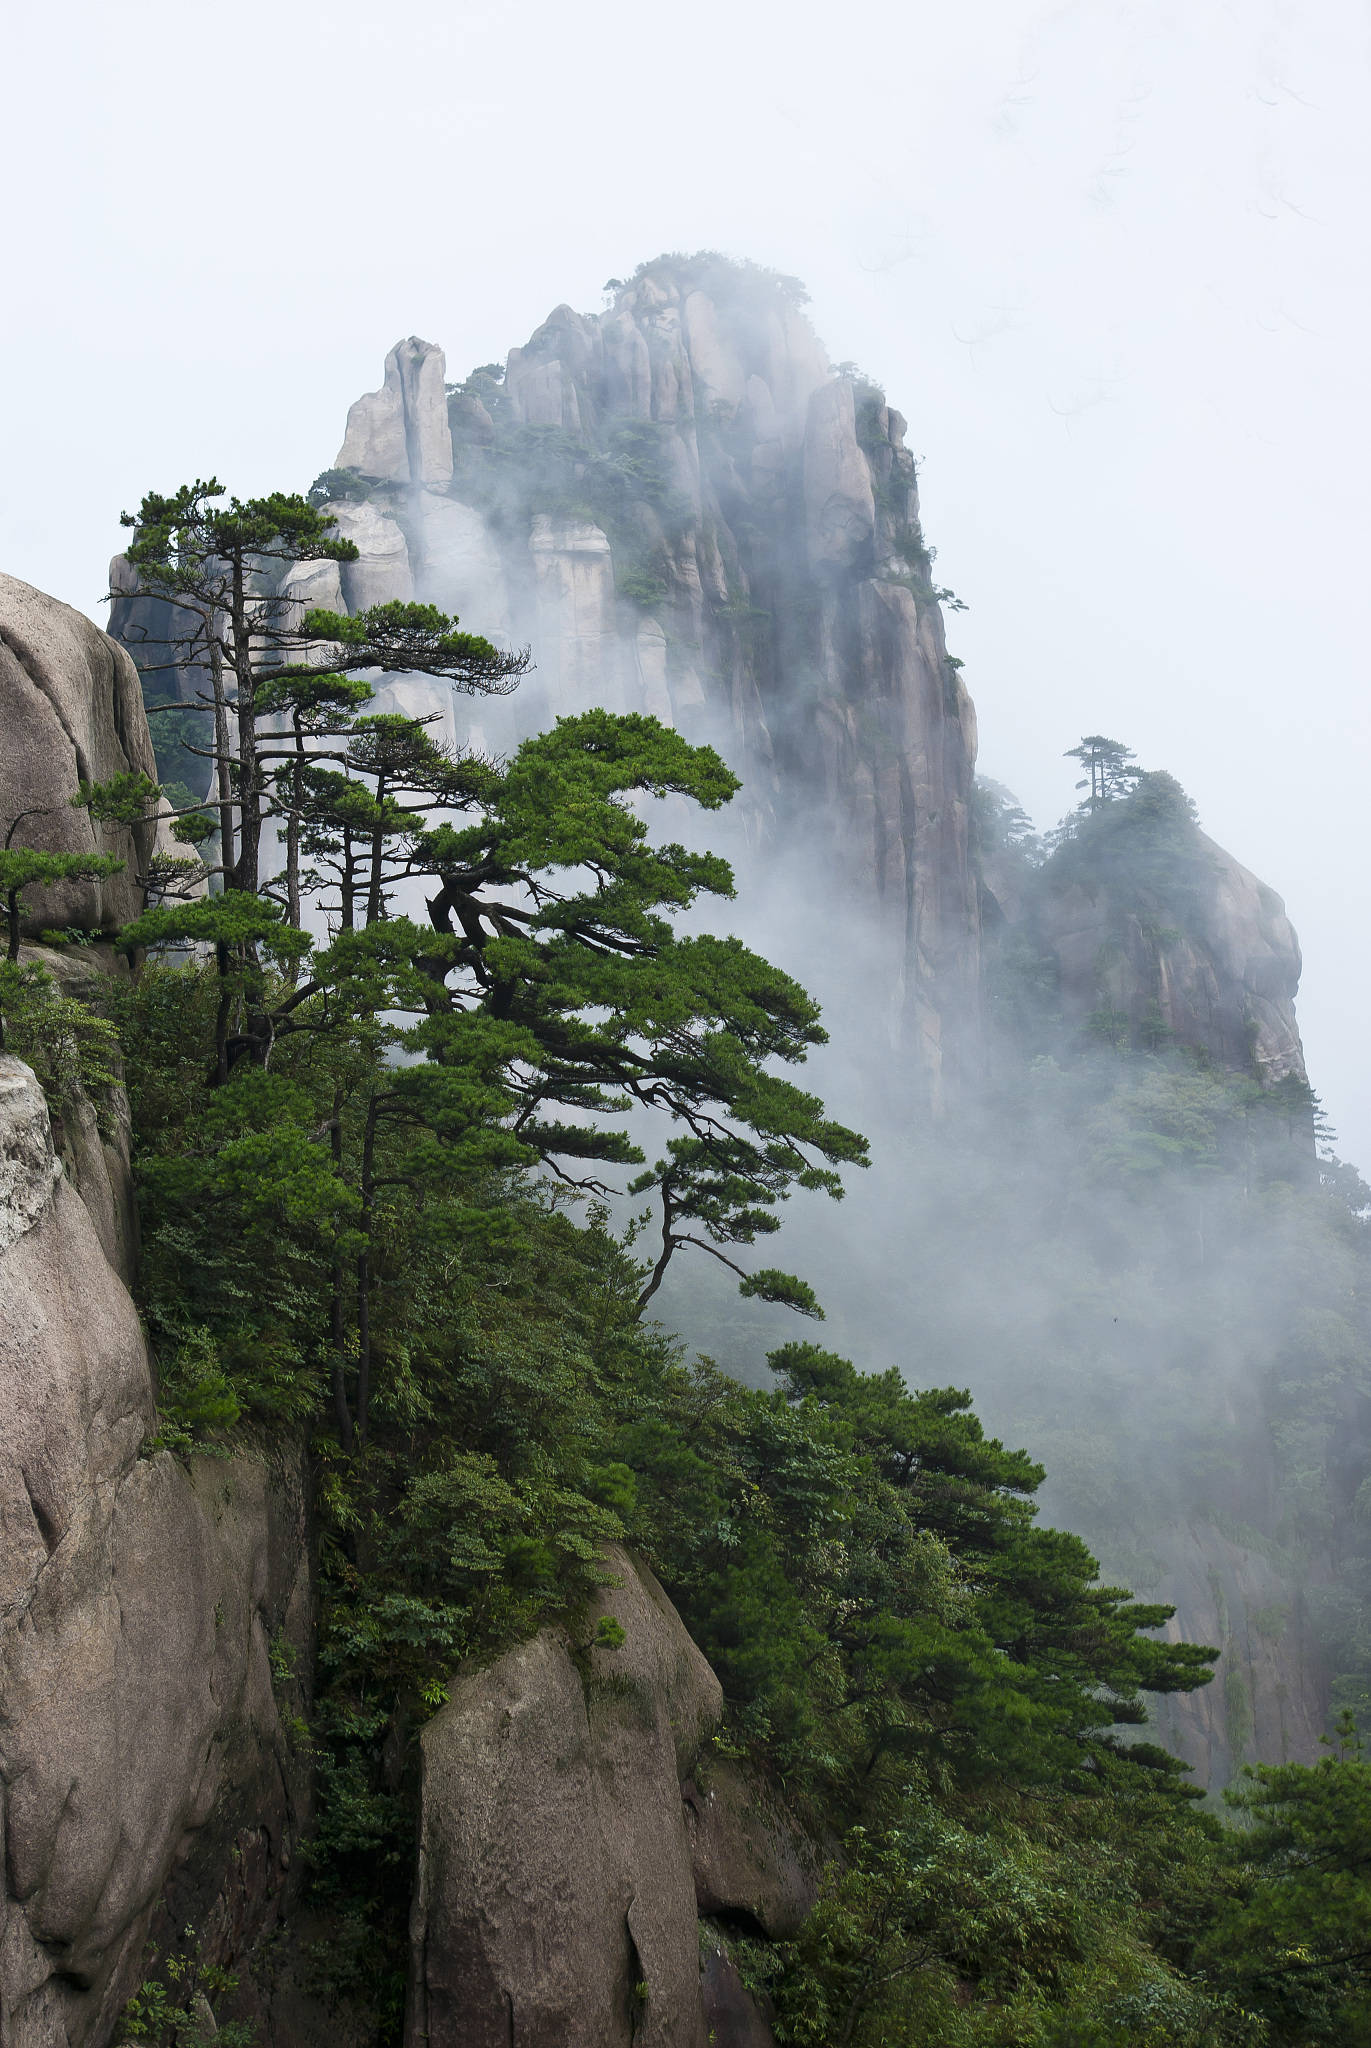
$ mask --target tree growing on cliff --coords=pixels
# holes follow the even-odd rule
[[[819,1305],[803,1280],[772,1268],[748,1272],[736,1253],[777,1231],[777,1209],[795,1187],[841,1195],[840,1167],[865,1161],[866,1142],[774,1069],[799,1063],[823,1037],[817,1007],[796,983],[733,939],[678,935],[672,919],[703,895],[731,896],[732,872],[718,857],[652,842],[637,807],[642,795],[683,796],[712,811],[731,798],[738,784],[712,749],[692,746],[653,719],[589,711],[524,744],[507,766],[442,750],[415,719],[362,717],[327,742],[329,769],[310,757],[299,767],[306,824],[296,893],[325,903],[335,936],[320,946],[284,915],[273,885],[153,908],[121,934],[128,949],[203,942],[215,950],[211,1084],[233,1098],[198,1129],[220,1129],[254,1166],[255,1210],[309,1243],[329,1268],[335,1386],[346,1356],[356,1364],[356,1422],[364,1427],[370,1398],[378,1243],[395,1230],[397,1214],[437,1213],[463,1177],[538,1165],[583,1196],[608,1194],[605,1168],[647,1166],[635,1133],[616,1120],[629,1110],[662,1113],[674,1128],[664,1156],[633,1184],[661,1199],[661,1249],[639,1299],[644,1308],[679,1249],[701,1249],[737,1273],[744,1292],[815,1314]],[[390,913],[398,884],[423,889],[428,924]],[[322,1121],[334,1150],[331,1178],[318,1176],[307,1132]],[[204,1199],[223,1202],[222,1157],[206,1158]],[[353,1338],[343,1341],[340,1258],[349,1263]],[[306,1088],[294,1096],[275,1081],[285,1062]],[[176,1199],[183,1214],[197,1199],[183,1175]]]
[[[21,939],[21,900],[30,888],[49,888],[62,882],[105,878],[123,869],[124,862],[117,857],[87,852],[53,852],[15,844],[16,835],[30,820],[45,814],[30,808],[9,821],[0,850],[0,899],[4,902],[7,939],[7,958],[10,963],[18,962]]]
[[[527,654],[503,652],[429,605],[394,603],[373,607],[357,617],[322,609],[306,613],[281,587],[293,567],[309,561],[356,561],[356,544],[333,534],[334,517],[298,494],[277,493],[221,505],[225,488],[212,479],[145,496],[137,513],[123,513],[121,522],[134,531],[125,556],[149,592],[166,599],[178,626],[161,648],[163,667],[197,669],[210,677],[209,695],[153,708],[159,716],[205,704],[213,714],[213,746],[202,751],[213,764],[220,844],[219,868],[228,887],[253,894],[262,879],[262,833],[273,806],[281,810],[283,790],[264,769],[260,729],[275,705],[268,694],[318,640],[332,641],[332,668],[347,675],[366,669],[440,677],[459,690],[486,695],[512,688],[527,666]]]
[[[1085,805],[1092,812],[1131,793],[1140,771],[1131,765],[1135,759],[1133,750],[1099,733],[1083,737],[1076,747],[1067,750],[1064,757],[1077,760],[1087,772],[1075,788],[1086,792]]]

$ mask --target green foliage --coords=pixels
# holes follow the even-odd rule
[[[459,622],[430,605],[394,600],[353,616],[316,608],[306,612],[299,630],[308,638],[332,642],[338,666],[408,674],[419,672],[442,677],[462,689],[501,695],[513,688],[528,665],[528,655],[512,656],[502,653],[485,637],[457,630]]]
[[[1349,2043],[1365,2039],[1371,2024],[1371,1883],[1366,1848],[1371,1831],[1371,1775],[1352,1717],[1344,1714],[1335,1750],[1316,1764],[1250,1767],[1227,1798],[1246,1824],[1226,1845],[1233,1876],[1231,1896],[1200,1944],[1199,1959],[1207,1975],[1266,2018],[1271,2042]]]
[[[907,2048],[1050,2048],[1216,2048],[1261,2042],[1266,2035],[1236,2001],[1172,1967],[1157,1951],[1165,1942],[1161,1904],[1145,1895],[1161,1854],[1169,1856],[1173,1894],[1204,1870],[1205,1832],[1142,1801],[1061,1799],[1048,1808],[964,1807],[915,1778],[892,1826],[852,1829],[800,1936],[776,1950],[746,1949],[743,1967],[774,2001],[778,2041],[824,2048],[840,2043]]]
[[[1085,777],[1075,787],[1086,792],[1084,809],[1092,813],[1105,804],[1125,797],[1132,792],[1139,780],[1140,772],[1133,764],[1135,759],[1133,752],[1121,743],[1100,734],[1084,736],[1076,747],[1067,750],[1065,757],[1077,760],[1086,769]]]
[[[79,783],[77,795],[71,799],[72,808],[85,808],[93,817],[105,822],[115,822],[128,826],[141,822],[155,813],[155,806],[164,794],[161,785],[141,772],[125,772],[102,784]]]
[[[600,1584],[603,1541],[626,1537],[652,1562],[724,1681],[731,1732],[818,1826],[905,1827],[911,1784],[935,1785],[993,1845],[998,1824],[977,1803],[1051,1796],[1116,1834],[1133,1814],[1144,1842],[1185,1827],[1171,1778],[1150,1753],[1119,1753],[1108,1724],[1135,1713],[1141,1689],[1194,1682],[1203,1659],[1151,1640],[1162,1613],[1095,1586],[1093,1561],[1075,1540],[1037,1529],[1030,1506],[1039,1468],[984,1436],[959,1391],[910,1394],[898,1373],[868,1378],[836,1356],[799,1344],[773,1355],[771,1389],[748,1388],[705,1364],[688,1367],[669,1340],[637,1317],[641,1273],[595,1213],[580,1223],[513,1168],[484,1161],[470,1122],[445,1171],[413,1174],[448,1106],[437,1097],[418,1121],[383,1126],[386,1193],[371,1218],[371,1333],[376,1379],[365,1459],[316,1439],[321,1588],[318,1670],[307,1741],[318,1785],[320,1822],[309,1853],[314,1906],[334,1931],[316,1964],[385,2031],[402,1983],[417,1729],[446,1702],[453,1673],[574,1609]],[[206,1089],[205,1058],[217,997],[214,968],[147,964],[124,1011],[145,1201],[147,1308],[173,1428],[222,1433],[224,1393],[270,1427],[320,1412],[333,1368],[330,1305],[336,1246],[356,1251],[359,1210],[344,1197],[383,1041],[287,1036],[268,1072],[247,1068],[225,1089]],[[823,1964],[825,1933],[785,1965],[776,1996]],[[341,1161],[324,1127],[341,1093]],[[619,1629],[607,1616],[595,1641],[612,1655]]]
[[[798,309],[808,302],[809,294],[800,279],[745,259],[736,259],[714,251],[667,252],[639,264],[628,282],[635,284],[659,272],[667,272],[671,280],[685,289],[700,289],[720,304],[740,304],[765,312],[780,308]]]
[[[300,495],[277,492],[243,501],[231,496],[226,507],[217,503],[227,494],[216,479],[197,480],[169,494],[147,493],[136,514],[121,514],[121,523],[134,532],[125,554],[148,586],[170,594],[197,597],[215,563],[230,564],[248,557],[289,561],[312,559],[357,560],[356,545],[331,535],[332,519]]]
[[[648,571],[637,569],[626,569],[616,574],[616,588],[620,596],[631,602],[650,609],[664,603],[668,594],[668,586],[663,578]]]
[[[119,1040],[114,1026],[85,1002],[64,994],[48,971],[37,962],[0,961],[0,1048],[25,1061],[34,1071],[52,1107],[59,1114],[77,1111],[83,1098],[91,1101],[102,1129],[109,1130],[110,1092],[120,1081]]]
[[[148,2048],[231,2048],[249,2048],[257,2033],[251,2022],[218,2020],[214,2008],[215,2002],[232,1996],[239,1984],[236,1975],[204,1957],[203,1944],[192,1927],[182,1930],[182,1946],[170,1949],[156,1962],[156,1973],[143,1981],[120,2014],[114,2039],[117,2048],[127,2043],[146,2043]]]
[[[1092,889],[1107,888],[1118,901],[1166,912],[1174,923],[1186,928],[1192,921],[1212,865],[1199,834],[1194,805],[1172,776],[1159,772],[1131,772],[1127,792],[1114,792],[1082,807],[1060,830],[1044,875],[1050,887],[1078,883]]]
[[[0,898],[4,902],[8,940],[7,956],[10,963],[17,962],[20,950],[22,901],[27,891],[35,887],[46,888],[68,881],[102,879],[122,871],[125,864],[120,858],[89,853],[54,853],[11,844],[9,836],[0,848]]]

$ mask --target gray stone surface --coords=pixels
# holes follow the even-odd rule
[[[774,2048],[775,2037],[763,2006],[747,1989],[723,1939],[706,1937],[701,1951],[701,1994],[709,2048]]]
[[[1212,1789],[1231,1783],[1246,1762],[1318,1762],[1327,1720],[1323,1650],[1305,1606],[1305,1596],[1319,1591],[1325,1572],[1311,1572],[1297,1590],[1279,1563],[1207,1522],[1176,1523],[1164,1533],[1164,1570],[1152,1597],[1177,1607],[1177,1616],[1163,1630],[1167,1639],[1207,1643],[1220,1652],[1213,1682],[1192,1692],[1160,1697],[1153,1703],[1157,1738],[1193,1768],[1197,1785]]]
[[[494,419],[472,399],[455,404],[458,439],[452,487],[399,500],[399,441],[370,467],[390,480],[375,502],[405,524],[415,588],[505,644],[531,646],[535,670],[507,705],[461,707],[466,730],[494,752],[588,704],[652,713],[722,750],[744,787],[721,831],[747,846],[754,881],[808,859],[862,909],[860,957],[833,963],[834,987],[863,985],[862,1004],[922,1095],[941,1102],[976,1056],[978,899],[967,834],[976,727],[968,698],[947,661],[937,601],[910,594],[908,562],[894,551],[905,517],[917,520],[917,490],[901,417],[834,372],[803,313],[782,295],[731,274],[705,278],[663,266],[642,274],[599,316],[560,306],[509,360]],[[537,463],[551,436],[571,437],[586,467],[551,487]],[[394,422],[403,410],[399,365],[376,402]],[[361,459],[357,408],[344,454]],[[601,513],[595,478],[612,494],[614,517]]]
[[[22,901],[25,932],[71,926],[111,933],[140,913],[143,901],[137,877],[151,856],[156,826],[125,827],[99,824],[69,803],[80,781],[102,781],[133,770],[156,776],[138,674],[128,653],[81,614],[18,579],[0,573],[0,844],[20,812],[34,813],[19,824],[12,843],[54,852],[111,854],[127,862],[125,870],[108,878],[29,888]]]
[[[436,346],[413,336],[396,344],[386,357],[382,388],[357,400],[349,410],[345,437],[334,467],[355,469],[379,480],[423,485],[446,482],[452,475],[452,445],[447,413],[444,355]]]
[[[59,1161],[89,1213],[107,1260],[127,1286],[132,1287],[136,1271],[139,1235],[131,1156],[132,1136],[129,1102],[123,1088],[109,1089],[98,1107],[79,1089],[59,1108],[50,1103],[47,1108]],[[102,979],[127,977],[127,961],[110,946],[85,946],[59,949],[26,944],[21,950],[21,961],[42,967],[64,995],[84,1001],[99,1003]]]
[[[698,1911],[703,1916],[721,1913],[745,1914],[772,1940],[794,1937],[817,1897],[818,1859],[814,1844],[799,1831],[778,1797],[744,1762],[711,1758],[703,1769],[682,1787]]]
[[[846,378],[836,378],[822,386],[810,401],[804,447],[804,488],[810,561],[816,569],[844,569],[867,561],[875,535],[875,506],[870,467],[856,437],[853,384]]]
[[[149,1361],[134,1304],[107,1258],[89,1211],[55,1161],[42,1094],[20,1062],[0,1058],[0,1414],[0,1816],[4,1845],[0,1930],[0,2036],[9,2048],[102,2048],[140,1974],[144,1944],[169,1878],[186,1883],[199,1927],[214,1921],[222,1894],[246,1881],[231,1852],[249,1817],[265,1843],[241,1918],[259,1932],[279,1891],[295,1822],[288,1750],[273,1692],[267,1643],[276,1627],[306,1640],[309,1596],[300,1478],[245,1457],[185,1467],[167,1452],[147,1452],[154,1416]]]
[[[1183,905],[1142,900],[1121,912],[1106,888],[1068,887],[1038,891],[1034,912],[1039,933],[1057,960],[1064,1012],[1080,1023],[1106,1003],[1127,1016],[1135,1032],[1152,1007],[1178,1043],[1203,1048],[1231,1070],[1254,1070],[1266,1084],[1306,1071],[1294,1007],[1302,963],[1298,942],[1280,897],[1207,836],[1197,833],[1196,887]]]
[[[412,1924],[413,1974],[406,2040],[440,2048],[625,2048],[705,2048],[695,1894],[680,1784],[722,1709],[718,1683],[651,1574],[614,1549],[606,1560],[619,1584],[603,1589],[573,1635],[552,1628],[454,1687],[450,1702],[425,1729],[419,1870]],[[599,1617],[612,1613],[626,1633],[618,1649],[589,1648]]]
[[[45,1097],[30,1069],[15,1058],[0,1053],[0,1253],[5,1251],[32,1229],[52,1201],[53,1184],[62,1171],[54,1155]]]
[[[357,560],[341,564],[342,589],[348,611],[354,614],[381,603],[412,600],[415,594],[413,573],[403,531],[395,519],[370,502],[338,503],[331,506],[336,522],[336,538],[352,541],[360,551]]]

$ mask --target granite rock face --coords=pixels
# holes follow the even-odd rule
[[[508,361],[501,381],[481,372],[453,391],[441,428],[432,398],[443,373],[441,352],[412,338],[391,352],[382,389],[353,406],[338,464],[373,479],[368,500],[333,507],[364,558],[343,576],[350,606],[412,591],[508,643],[531,646],[535,672],[506,704],[451,702],[448,736],[500,751],[556,717],[592,705],[650,712],[721,749],[745,785],[720,844],[779,877],[805,867],[852,910],[851,960],[831,961],[835,990],[861,976],[864,1012],[923,1100],[942,1101],[976,1060],[978,901],[967,842],[976,722],[947,650],[903,420],[864,379],[833,370],[786,282],[716,259],[665,260],[647,267],[597,316],[560,307]]]
[[[386,358],[382,388],[357,400],[350,409],[344,441],[336,460],[337,469],[353,469],[373,479],[422,485],[445,482],[452,475],[452,450],[447,411],[443,351],[413,336],[396,344]]]
[[[1178,912],[1163,899],[1121,908],[1106,890],[1075,885],[1042,891],[1037,908],[1037,926],[1057,962],[1065,1017],[1077,1025],[1106,1004],[1124,1017],[1134,1037],[1152,1016],[1179,1044],[1203,1049],[1233,1071],[1251,1071],[1266,1085],[1306,1072],[1294,1005],[1302,965],[1298,942],[1280,897],[1207,836],[1196,831],[1195,886]]]
[[[736,1761],[714,1758],[700,1774],[682,1786],[697,1906],[702,1915],[746,1916],[770,1941],[793,1939],[817,1897],[818,1859],[814,1845],[799,1834],[784,1807],[747,1766]]]
[[[106,1259],[127,1287],[133,1287],[137,1266],[139,1230],[132,1161],[132,1127],[129,1101],[122,1086],[108,1090],[98,1107],[83,1090],[76,1089],[60,1104],[49,1102],[48,1113],[59,1163],[88,1211]],[[100,981],[106,976],[118,978],[128,971],[126,963],[108,945],[63,949],[24,945],[20,962],[41,967],[65,997],[98,1002]]]
[[[142,893],[138,879],[154,852],[155,825],[125,827],[98,823],[70,804],[80,781],[99,782],[130,771],[156,775],[138,673],[126,650],[79,613],[18,579],[0,575],[0,843],[23,812],[11,843],[51,852],[112,854],[127,863],[123,872],[104,878],[30,888],[22,899],[24,930],[31,935],[62,926],[111,933],[142,911]]]
[[[193,1470],[147,1444],[154,1426],[152,1376],[138,1317],[85,1205],[55,1158],[45,1098],[26,1066],[0,1055],[0,1402],[7,1421],[0,1447],[0,1811],[5,1849],[0,1917],[0,2033],[10,2048],[66,2048],[106,2042],[141,1974],[144,1946],[173,1882],[214,1960],[229,1960],[235,1944],[260,1933],[275,1913],[299,1820],[299,1791],[273,1690],[268,1641],[279,1633],[307,1650],[310,1602],[302,1477],[289,1458],[200,1461]]]
[[[424,1731],[419,1872],[412,1919],[412,1980],[406,2035],[413,2048],[503,2048],[512,2039],[529,2048],[707,2048],[706,2006],[727,2003],[755,2023],[746,2040],[770,2041],[765,2022],[720,1962],[702,1984],[700,1913],[735,1911],[791,1925],[807,1884],[781,1818],[744,1817],[742,1782],[721,1782],[710,1803],[691,1776],[722,1709],[720,1685],[647,1568],[612,1547],[606,1561],[612,1578],[571,1633],[553,1627],[453,1687],[451,1699]],[[594,1645],[597,1623],[611,1614],[625,1633],[617,1649]],[[745,1840],[735,1841],[726,1809],[734,1801]]]
[[[1316,1763],[1327,1718],[1327,1681],[1324,1658],[1308,1613],[1308,1596],[1327,1575],[1317,1567],[1299,1584],[1270,1559],[1217,1527],[1200,1522],[1167,1530],[1165,1568],[1158,1597],[1177,1607],[1178,1618],[1167,1625],[1166,1636],[1188,1640],[1207,1642],[1219,1652],[1214,1681],[1194,1692],[1160,1698],[1154,1711],[1159,1740],[1194,1768],[1198,1783],[1213,1788],[1232,1783],[1243,1766],[1254,1761]]]

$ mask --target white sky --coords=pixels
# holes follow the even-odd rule
[[[232,10],[135,0],[118,9],[83,2],[12,9],[7,21],[0,316],[0,565],[97,616],[121,508],[211,470],[237,491],[301,487],[335,455],[349,401],[378,382],[385,349],[411,331],[443,344],[453,375],[506,352],[562,300],[597,310],[602,281],[667,248],[717,247],[803,276],[827,347],[880,379],[909,420],[939,572],[972,606],[949,623],[981,716],[983,769],[1012,785],[1043,824],[1073,801],[1065,749],[1084,729],[1111,732],[1187,784],[1207,828],[1285,896],[1307,958],[1301,1014],[1312,1071],[1349,1156],[1371,1167],[1371,1074],[1368,1070],[1371,736],[1367,707],[1371,254],[1371,27],[1363,0],[1101,0],[1046,6],[1027,0],[851,0],[851,4],[506,5],[241,0]]]

